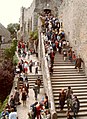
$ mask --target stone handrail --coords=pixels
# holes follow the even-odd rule
[[[44,36],[42,32],[41,31],[41,22],[39,17],[38,27],[39,41],[38,53],[39,59],[41,66],[42,70],[43,80],[44,88],[45,92],[48,96],[50,104],[51,118],[52,119],[57,119],[57,114],[56,113],[54,101],[52,89],[50,77],[48,65],[45,55],[44,39]]]

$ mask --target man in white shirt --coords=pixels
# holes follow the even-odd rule
[[[11,113],[9,115],[9,119],[18,119],[17,114],[18,113],[13,111],[15,110],[12,108]]]

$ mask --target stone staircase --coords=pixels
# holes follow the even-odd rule
[[[29,89],[32,89],[35,83],[35,82],[38,78],[39,76],[40,78],[42,83],[41,88],[43,88],[43,86],[42,75],[37,74],[39,75],[37,75],[31,74],[27,76],[28,78],[29,85]],[[18,83],[19,87],[19,90],[23,85],[23,81],[19,81]]]
[[[66,90],[69,87],[67,86],[71,86],[72,89],[74,93],[75,96],[76,94],[80,102],[80,110],[77,116],[77,119],[87,119],[87,78],[84,71],[83,70],[82,68],[80,71],[80,72],[79,74],[75,68],[74,69],[74,64],[69,61],[63,61],[63,56],[58,53],[56,53],[54,62],[53,71],[53,75],[51,77],[52,88],[53,92],[55,105],[57,114],[58,115],[58,119],[67,119],[67,106],[65,103],[64,110],[62,111],[60,111],[59,104],[59,96],[58,98],[60,90],[63,88]]]

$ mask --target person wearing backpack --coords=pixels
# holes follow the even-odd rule
[[[68,111],[70,109],[72,104],[71,105],[72,101],[72,96],[73,92],[70,86],[69,85],[67,90],[66,91],[66,95],[67,103]]]
[[[6,108],[1,112],[0,119],[8,119],[9,115],[9,113],[6,109]]]
[[[14,111],[17,111],[16,107],[15,100],[13,95],[11,95],[10,103],[10,107],[14,109]]]
[[[36,115],[36,105],[39,103],[37,102],[36,102],[29,107],[32,107],[32,119],[35,119]]]
[[[76,119],[76,114],[79,112],[80,104],[79,100],[78,100],[77,96],[74,96],[72,103],[72,111],[74,115],[74,119]]]

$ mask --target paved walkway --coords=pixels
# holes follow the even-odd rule
[[[34,93],[33,89],[29,89],[29,97],[28,97],[26,102],[26,106],[23,106],[21,99],[21,95],[20,98],[21,105],[18,105],[17,108],[18,118],[21,119],[28,119],[28,115],[27,115],[30,109],[30,105],[34,103],[35,103]],[[34,61],[38,61],[37,57],[35,55],[31,55],[29,59],[28,59],[27,55],[26,58],[23,60],[30,61],[32,58],[33,63]],[[41,90],[40,94],[38,94],[38,96],[37,100],[39,103],[44,95],[44,90],[42,87]],[[29,74],[29,75],[33,74],[34,76],[35,72],[35,67],[31,68],[34,69],[32,71],[34,72],[30,73]],[[15,78],[15,82],[17,82],[17,78]],[[38,74],[41,74],[41,71],[39,71]],[[40,68],[39,67],[39,69],[40,69]]]

